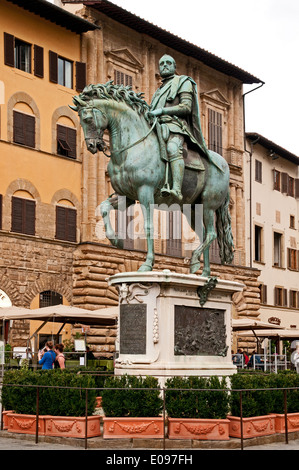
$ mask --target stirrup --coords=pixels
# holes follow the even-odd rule
[[[170,192],[170,187],[168,183],[165,183],[163,187],[161,189],[161,196],[163,197],[167,197],[169,196],[171,191]]]

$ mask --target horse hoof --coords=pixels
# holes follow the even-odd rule
[[[192,263],[190,266],[190,272],[191,274],[195,274],[200,268],[200,262],[196,263]]]
[[[152,267],[151,265],[143,264],[138,270],[138,272],[147,272],[152,271]]]
[[[201,277],[208,277],[206,278],[210,277],[210,270],[205,271],[204,269],[202,273],[200,276]]]

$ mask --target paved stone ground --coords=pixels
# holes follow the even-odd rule
[[[87,444],[87,449],[85,449],[85,439],[52,438],[40,436],[37,445],[35,442],[35,436],[15,434],[8,433],[7,431],[0,431],[0,451],[5,450],[9,451],[16,450],[39,450],[55,451],[64,450],[80,450],[78,451],[93,450],[104,451],[112,453],[120,451],[124,451],[133,453],[139,451],[150,450],[155,453],[163,452],[163,440],[113,439],[106,440],[102,438],[96,438],[88,439]],[[239,439],[232,439],[229,441],[218,442],[212,441],[208,442],[202,441],[181,440],[177,441],[165,439],[165,451],[170,453],[174,451],[181,453],[196,452],[197,450],[220,451],[234,451],[241,450],[241,443]],[[277,436],[267,436],[263,438],[244,440],[244,451],[277,450],[282,450],[286,451],[295,450],[299,451],[299,437],[298,433],[293,433],[289,435],[289,443],[285,444],[285,439],[283,435]]]

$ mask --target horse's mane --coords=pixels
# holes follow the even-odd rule
[[[113,79],[104,84],[89,85],[85,87],[83,91],[80,93],[79,98],[88,103],[90,101],[94,99],[103,99],[107,100],[110,99],[114,100],[118,102],[124,102],[130,107],[147,118],[147,114],[149,110],[149,106],[143,98],[143,93],[136,93],[133,91],[131,86],[117,85],[113,83]]]

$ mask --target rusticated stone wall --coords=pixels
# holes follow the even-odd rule
[[[35,296],[44,291],[49,290],[56,291],[65,297],[70,304],[72,301],[73,265],[73,253],[76,246],[75,244],[59,242],[59,244],[53,241],[22,235],[4,233],[0,235],[0,287],[9,297],[13,305],[29,308],[31,303]],[[29,336],[29,321],[14,321],[13,326],[10,331],[10,336],[9,340],[12,346],[26,346],[26,341]]]

